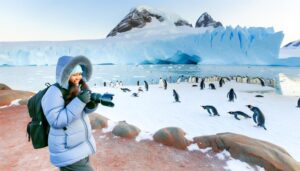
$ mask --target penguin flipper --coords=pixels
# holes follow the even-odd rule
[[[257,123],[257,119],[256,121],[257,117],[257,113],[254,113],[253,118],[254,122]]]
[[[249,115],[245,114],[242,115],[246,118],[251,118]]]
[[[235,119],[240,120],[237,116],[238,115],[234,115]]]

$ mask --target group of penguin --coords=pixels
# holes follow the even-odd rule
[[[258,127],[261,127],[267,130],[265,126],[265,118],[263,114],[259,108],[251,105],[247,105],[247,106],[250,110],[254,112],[253,117],[254,122],[256,123]],[[207,110],[211,117],[212,116],[220,116],[220,115],[215,107],[210,105],[205,105],[207,106],[202,106],[203,109]],[[227,113],[234,115],[235,119],[239,120],[241,119],[237,116],[242,116],[246,118],[251,118],[250,116],[245,113],[241,111],[231,111]],[[234,88],[231,88],[227,95],[228,98],[230,102],[233,102],[237,97],[233,89]],[[173,88],[173,94],[175,102],[180,102],[178,93]],[[200,83],[200,88],[202,91],[205,87],[205,78],[203,78]],[[166,85],[166,80],[160,78],[160,84],[161,82],[163,86],[166,90],[167,83]],[[225,83],[224,77],[219,80],[219,86],[222,87]],[[210,89],[214,90],[216,89],[214,84],[210,82],[209,87]]]
[[[251,105],[246,105],[250,110],[254,112],[253,117],[254,122],[256,123],[258,127],[261,127],[267,130],[265,126],[265,118],[263,114],[259,108]],[[210,105],[206,105],[201,107],[206,110],[207,110],[211,117],[212,116],[220,116],[220,115],[215,107]],[[245,118],[252,118],[249,115],[241,111],[230,111],[229,114],[234,115],[235,119],[239,120],[241,119],[237,116],[242,116]],[[233,102],[237,97],[233,89],[234,88],[231,88],[228,93],[227,96],[228,97],[230,102]],[[200,83],[200,88],[202,91],[205,87],[205,78],[203,78]],[[219,80],[219,86],[222,87],[225,83],[225,81],[223,77]],[[215,87],[213,83],[209,83],[209,88],[214,90],[215,88]]]
[[[261,127],[267,130],[265,126],[265,118],[263,114],[259,108],[251,105],[246,105],[250,110],[254,112],[253,115],[253,119],[255,123],[256,123],[258,127]],[[202,106],[203,109],[207,110],[210,115],[213,116],[220,116],[217,110],[214,106],[206,105],[207,106]],[[241,111],[230,111],[229,114],[234,115],[234,116],[237,120],[241,120],[240,119],[238,116],[242,116],[246,118],[252,118],[249,115]]]
[[[257,107],[250,105],[246,105],[253,113],[252,117],[254,122],[256,123],[258,127],[261,127],[267,130],[265,126],[265,117],[262,111]],[[215,107],[210,105],[206,105],[201,107],[206,110],[207,110],[211,117],[212,116],[220,116],[220,115]],[[229,114],[234,115],[235,119],[239,120],[241,119],[237,116],[242,116],[245,118],[252,118],[249,115],[241,111],[230,111]],[[234,88],[231,88],[227,95],[228,98],[230,102],[233,102],[237,97],[233,89]],[[164,88],[166,91],[168,84],[166,80],[167,79],[164,79],[160,78],[159,83],[159,87]],[[179,98],[179,94],[177,93],[175,89],[173,89],[173,95],[175,102],[181,102]],[[202,91],[205,87],[205,78],[203,78],[200,83],[200,88]],[[222,77],[219,81],[219,87],[222,87],[225,83],[224,77]],[[133,98],[134,97],[138,97],[138,93],[142,91],[144,91],[140,88],[139,88],[137,93],[132,93]],[[149,90],[149,86],[147,81],[144,81],[145,90],[147,91]],[[216,89],[214,84],[210,82],[209,87],[210,89],[214,90]],[[120,89],[124,92],[130,92],[131,90],[127,88],[122,88]],[[297,106],[298,107],[300,108],[300,98],[299,98]],[[137,82],[137,86],[141,86],[138,80]]]

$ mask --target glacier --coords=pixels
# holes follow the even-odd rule
[[[46,41],[24,42],[0,42],[0,65],[55,65],[59,56],[68,55],[74,56],[81,55],[87,56],[91,60],[93,64],[150,64],[162,63],[183,64],[190,63],[195,64],[246,65],[269,65],[278,64],[278,58],[280,46],[284,36],[282,32],[275,32],[273,28],[252,27],[248,28],[238,26],[234,28],[230,26],[224,27],[219,27],[214,29],[192,28],[183,26],[177,27],[167,25],[158,27],[150,24],[144,29],[132,29],[132,31],[104,39],[64,41]]]

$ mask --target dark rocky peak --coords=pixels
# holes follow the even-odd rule
[[[300,45],[300,40],[296,40],[298,41],[294,41],[289,43],[284,46],[284,48],[291,47],[299,47]]]
[[[167,14],[164,13],[159,11],[157,12],[154,10],[150,8],[144,7],[138,7],[133,9],[122,19],[122,21],[106,36],[109,37],[114,36],[118,33],[126,32],[132,29],[133,28],[140,28],[144,27],[147,23],[150,23],[155,17],[158,21],[163,22],[173,17],[166,17]],[[193,26],[186,21],[182,19],[179,18],[175,21],[171,21],[177,26],[187,26],[191,27]]]
[[[218,22],[214,20],[213,19],[207,12],[206,12],[202,14],[198,19],[196,23],[195,27],[209,27],[211,26],[215,28],[218,27],[223,26],[221,22],[218,21]]]

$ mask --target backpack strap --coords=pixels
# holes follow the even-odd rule
[[[67,103],[66,104],[66,99],[68,92],[67,90],[63,88],[57,83],[56,83],[52,85],[56,86],[61,92],[63,97],[63,98],[65,102],[64,106],[66,107]],[[65,127],[62,129],[65,131],[68,129]]]
[[[64,100],[66,100],[66,97],[68,93],[68,90],[67,90],[63,88],[57,83],[56,83],[52,85],[56,86],[61,92]],[[65,106],[67,105],[66,103]]]

